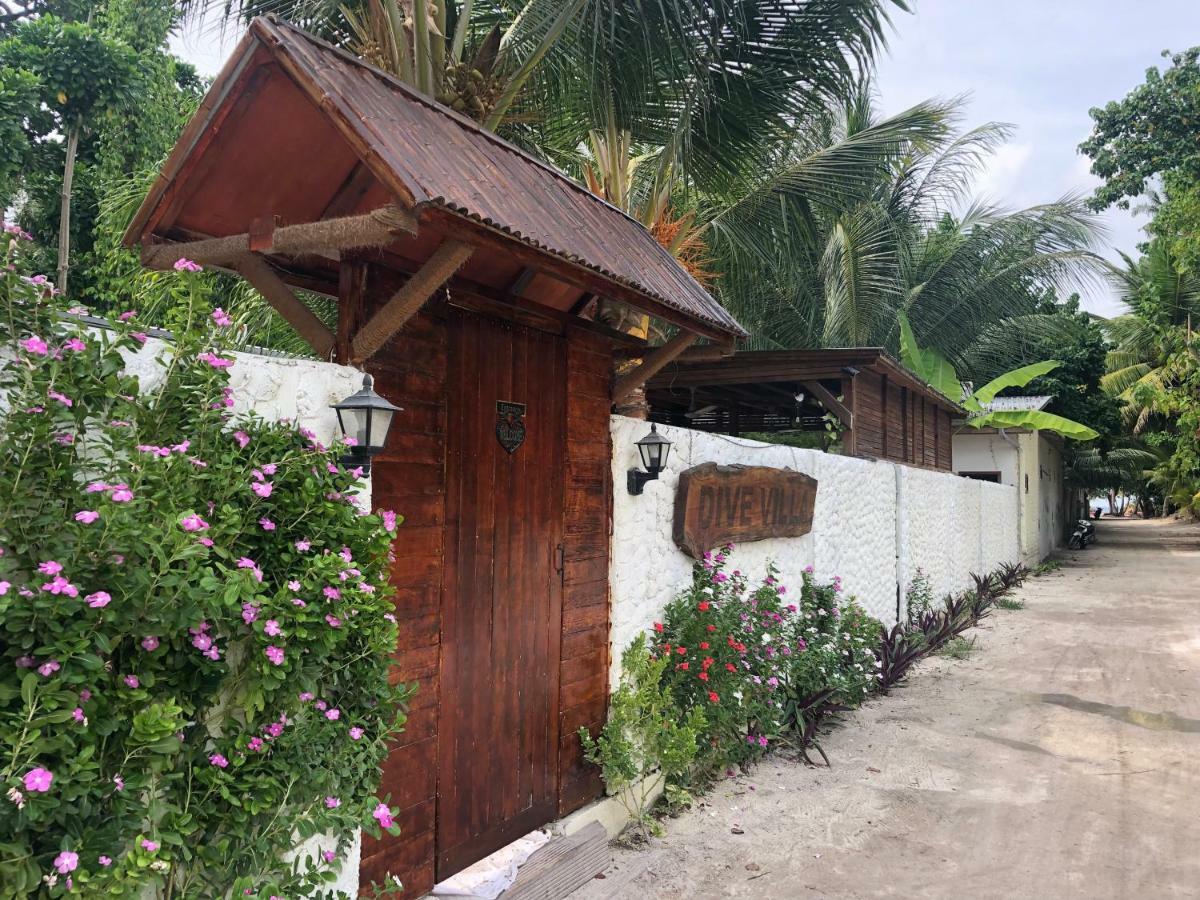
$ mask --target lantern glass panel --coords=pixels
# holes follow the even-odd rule
[[[348,407],[337,410],[340,425],[344,434],[355,440],[358,446],[366,446],[367,426],[369,415],[369,410],[361,407]]]
[[[370,411],[367,423],[369,434],[365,434],[362,442],[368,447],[378,450],[383,449],[394,412],[390,409],[375,408]]]

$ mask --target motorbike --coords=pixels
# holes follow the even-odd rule
[[[1068,547],[1073,550],[1085,549],[1090,544],[1096,540],[1095,527],[1094,523],[1087,519],[1078,519],[1068,542]]]

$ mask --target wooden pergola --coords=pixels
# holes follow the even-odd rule
[[[400,877],[410,897],[514,839],[601,796],[600,774],[583,759],[578,730],[599,731],[606,713],[609,661],[609,527],[612,499],[610,411],[664,366],[686,354],[708,358],[729,350],[744,331],[639,223],[548,166],[377,69],[284,23],[255,19],[181,138],[124,237],[153,269],[167,269],[183,258],[241,275],[320,355],[373,373],[377,390],[402,408],[372,469],[373,503],[405,515],[391,568],[400,633],[393,678],[420,684],[405,730],[391,748],[381,789],[399,809],[400,838],[363,839],[362,883]],[[596,322],[593,312],[600,300],[628,305],[657,319],[669,339],[657,347]],[[322,322],[300,292],[336,298],[337,322]]]
[[[879,347],[817,350],[740,351],[716,360],[674,360],[644,385],[652,421],[726,434],[767,433],[824,430],[824,415],[831,412],[842,425],[842,444],[847,455],[888,460],[951,471],[951,422],[965,412]]]

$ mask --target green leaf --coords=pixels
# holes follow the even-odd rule
[[[988,404],[1002,391],[1011,387],[1023,387],[1031,381],[1057,368],[1061,362],[1054,360],[1050,360],[1032,364],[1004,373],[974,392],[973,397],[982,407]]]
[[[1099,436],[1098,432],[1085,425],[1057,415],[1038,410],[1024,411],[994,411],[981,416],[973,417],[968,422],[974,427],[1021,427],[1054,432],[1070,439],[1084,441],[1093,440]]]
[[[962,399],[962,388],[952,364],[941,354],[932,348],[922,349],[918,346],[906,314],[902,310],[897,316],[901,331],[901,351],[903,364],[921,379],[954,402],[959,403]]]

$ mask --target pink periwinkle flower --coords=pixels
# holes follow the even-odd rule
[[[233,437],[240,447],[244,449],[250,443],[250,438],[248,434],[240,430],[233,433]]]
[[[249,750],[252,752],[260,752],[265,744],[262,738],[255,736],[249,740],[247,745]]]
[[[285,655],[284,650],[274,645],[269,645],[264,652],[269,661],[276,666],[282,665],[285,659]]]
[[[49,398],[54,400],[69,408],[73,406],[73,400],[65,395],[57,391],[50,390],[46,393]]]
[[[139,343],[144,344],[148,341],[148,335],[144,332],[132,332],[129,336]]]
[[[295,546],[296,550],[300,552],[304,552],[308,551],[311,547],[311,543],[306,540],[300,540],[295,542]]]
[[[72,337],[64,342],[63,349],[64,349],[76,352],[82,351],[87,348],[85,342],[77,337]]]
[[[157,851],[160,845],[158,843],[148,839],[143,839],[141,842],[142,849],[149,853],[153,853]]]
[[[61,669],[60,663],[56,660],[52,659],[39,666],[37,670],[43,677],[49,677]]]
[[[213,310],[211,316],[214,322],[217,326],[222,328],[231,326],[233,322],[232,318],[222,308],[218,307]]]
[[[323,589],[323,593],[326,598],[330,600],[335,600],[340,598],[340,591],[336,588],[327,586]]]
[[[335,707],[329,709],[324,712],[326,718],[331,721],[335,721],[340,719],[340,710]]]
[[[259,609],[257,605],[250,603],[244,603],[242,609],[242,617],[244,622],[248,625],[254,622],[257,618]]]
[[[39,564],[38,568],[38,572],[42,574],[51,576],[59,574],[63,571],[63,566],[58,562],[54,560],[48,560]]]
[[[100,855],[97,859],[98,864],[103,867],[111,866],[112,862],[112,858],[105,855]]]
[[[81,707],[75,707],[72,712],[72,716],[75,721],[81,723],[86,724],[86,717],[84,711]]]
[[[74,519],[79,522],[85,524],[92,524],[100,518],[99,512],[94,510],[81,510],[75,514]]]
[[[277,464],[273,463],[270,463],[262,466],[261,471],[264,475],[270,476],[275,474],[278,468]]]
[[[123,677],[123,681],[126,686],[132,689],[136,689],[140,686],[140,682],[137,676],[131,674]]]
[[[251,485],[251,488],[255,494],[261,498],[266,498],[270,497],[273,491],[273,485],[269,482],[258,482]]]
[[[186,258],[181,258],[173,264],[174,270],[178,272],[190,272],[194,273],[203,271],[203,267],[191,260]]]
[[[207,529],[210,527],[209,523],[203,519],[200,515],[192,513],[181,518],[180,524],[184,531],[189,532],[195,532]]]
[[[394,824],[390,810],[386,804],[381,802],[377,806],[373,811],[372,815],[378,822],[381,828],[386,829],[392,828]]]
[[[210,352],[199,353],[196,358],[212,367],[218,369],[231,367],[236,362],[232,359],[223,358]]]
[[[325,806],[330,809],[334,809],[340,807],[340,799],[333,796],[326,796],[325,801]]]
[[[108,592],[101,590],[88,595],[85,599],[90,608],[102,608],[108,605],[111,601],[111,596]]]
[[[227,758],[221,754],[215,753],[209,757],[210,764],[216,767],[224,769],[229,765]]]
[[[276,525],[273,521],[266,517],[260,518],[259,523],[263,530],[268,531],[272,531],[276,530]]]
[[[156,636],[151,635],[143,638],[141,642],[141,645],[144,650],[148,652],[152,652],[160,647],[160,639]]]
[[[35,657],[28,655],[24,655],[19,657],[14,661],[14,665],[18,668],[28,669],[34,667],[36,663]]]
[[[77,587],[68,580],[60,575],[56,575],[51,582],[45,583],[41,586],[41,590],[56,595],[63,595],[71,597],[77,597],[79,592]]]
[[[48,352],[48,346],[44,340],[37,336],[33,336],[19,341],[19,345],[27,352],[35,355],[46,356]]]
[[[332,863],[336,858],[336,853],[331,850],[326,850],[322,852],[323,859],[328,863]]]
[[[24,787],[27,792],[34,793],[44,793],[49,791],[53,778],[53,773],[42,767],[36,767],[27,772],[23,778]]]
[[[333,628],[340,628],[342,624],[340,619],[332,615],[326,615],[325,619],[328,625]]]
[[[119,774],[113,775],[113,781],[116,791],[123,791],[125,787],[125,783],[123,777]]]
[[[385,529],[389,531],[395,531],[397,524],[397,514],[391,510],[381,510],[381,515]]]
[[[53,862],[55,870],[61,874],[67,874],[75,870],[78,865],[78,857],[77,853],[70,851],[61,851],[55,858]]]
[[[363,736],[365,731],[361,728],[356,726],[349,729],[349,735],[353,741],[359,741]]]
[[[131,501],[134,497],[127,485],[123,484],[113,485],[110,498],[113,502],[122,503]]]
[[[271,637],[282,635],[283,633],[278,621],[274,619],[268,619],[264,624],[264,633]]]

